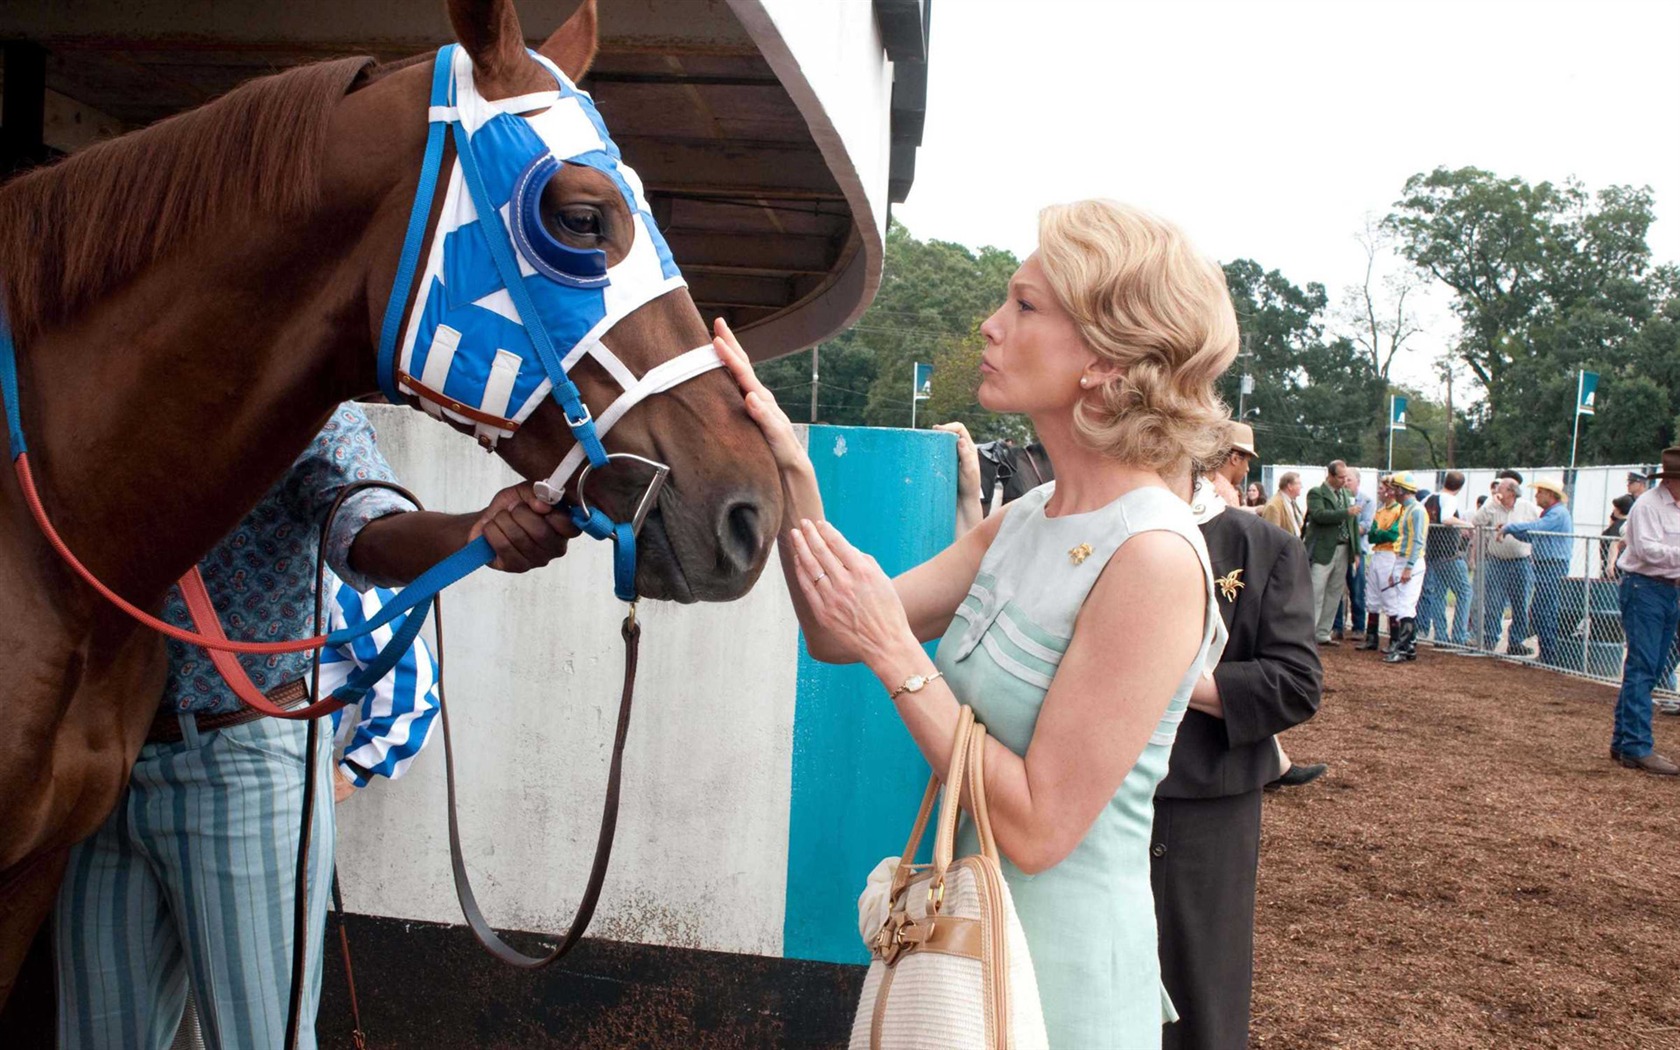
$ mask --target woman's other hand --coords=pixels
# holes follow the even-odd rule
[[[956,529],[958,536],[966,534],[984,520],[986,500],[981,492],[981,478],[976,447],[965,425],[960,422],[936,424],[932,429],[954,434],[957,438],[958,476],[957,495],[957,516]]]
[[[934,425],[931,429],[955,434],[957,438],[958,482],[958,499],[980,499],[980,485],[981,481],[977,450],[966,425],[958,420]]]
[[[798,585],[817,623],[831,640],[879,673],[882,667],[898,667],[907,649],[920,651],[895,585],[874,558],[856,549],[830,523],[802,520],[791,535]]]

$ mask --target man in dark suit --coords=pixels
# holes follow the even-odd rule
[[[1152,853],[1152,879],[1158,919],[1162,977],[1181,1018],[1164,1029],[1164,1050],[1240,1050],[1248,1045],[1255,900],[1263,787],[1283,772],[1275,734],[1312,718],[1320,702],[1322,671],[1314,640],[1315,610],[1307,553],[1298,539],[1251,514],[1230,512],[1204,481],[1191,501],[1208,549],[1229,641],[1211,678],[1197,683],[1171,753],[1169,773],[1156,792]]]

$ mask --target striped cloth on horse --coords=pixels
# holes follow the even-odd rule
[[[417,639],[395,667],[358,703],[334,712],[335,741],[340,750],[339,771],[359,788],[376,775],[394,780],[402,776],[428,740],[437,711],[437,666],[423,639]],[[339,647],[322,650],[319,695],[328,696],[356,670],[367,665],[389,641],[393,630],[389,625]],[[367,623],[397,592],[377,587],[362,593],[329,575],[327,582],[333,593],[328,629],[334,631]]]

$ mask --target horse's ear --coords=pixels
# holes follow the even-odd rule
[[[574,83],[582,79],[590,67],[597,51],[598,31],[596,0],[584,0],[566,22],[537,49],[540,54],[554,62]]]
[[[473,60],[476,79],[491,84],[516,77],[528,60],[524,40],[513,0],[448,0],[448,14],[457,39]]]

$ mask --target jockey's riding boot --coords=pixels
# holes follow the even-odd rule
[[[1364,643],[1360,646],[1361,650],[1368,650],[1375,651],[1379,649],[1380,643],[1379,635],[1380,623],[1380,614],[1371,613],[1367,615],[1366,622]]]
[[[1392,663],[1406,662],[1415,659],[1415,618],[1399,618],[1392,621],[1392,643],[1390,651],[1385,658],[1385,662]]]

